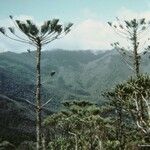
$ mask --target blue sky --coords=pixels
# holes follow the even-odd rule
[[[84,14],[84,10],[88,10],[88,9],[92,12],[97,14],[100,18],[104,20],[108,20],[113,18],[117,15],[117,11],[122,8],[126,8],[134,11],[139,12],[145,11],[150,9],[150,1],[148,0],[3,0],[1,1],[0,10],[0,19],[3,19],[7,17],[11,14],[16,15],[24,15],[33,16],[37,19],[40,20],[47,19],[53,17],[58,17],[63,20],[68,21],[70,20],[74,22],[80,21],[85,18]]]
[[[24,18],[28,18],[30,17],[39,22],[43,21],[47,19],[58,18],[64,23],[69,22],[74,22],[74,27],[72,33],[67,37],[57,42],[52,43],[47,49],[57,48],[72,49],[106,49],[110,47],[108,45],[111,40],[110,38],[106,43],[107,35],[108,31],[104,32],[106,30],[108,30],[105,23],[110,20],[114,20],[116,16],[133,16],[138,15],[146,17],[150,16],[150,0],[2,0],[0,7],[0,24],[4,25],[7,24],[7,19],[10,14]],[[2,40],[0,44],[0,50],[13,50],[18,52],[26,49],[20,47],[23,45],[11,42],[13,41]],[[98,30],[103,30],[102,33]],[[112,33],[112,39],[114,39]]]

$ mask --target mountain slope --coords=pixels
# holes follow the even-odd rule
[[[97,103],[100,105],[105,101],[101,95],[103,91],[111,88],[120,82],[128,78],[132,73],[124,63],[120,56],[117,52],[113,50],[111,51],[99,52],[95,54],[90,51],[74,51],[56,50],[54,51],[46,51],[42,52],[42,60],[41,64],[42,72],[42,100],[43,102],[51,98],[52,99],[47,107],[46,106],[45,114],[51,114],[51,111],[59,111],[62,107],[62,102],[66,101],[77,100],[86,100]],[[35,111],[31,105],[24,101],[24,98],[34,103],[35,98],[35,52],[18,54],[10,52],[0,53],[0,126],[2,130],[0,132],[0,138],[6,140],[13,142],[15,137],[20,139],[14,141],[21,141],[26,139],[30,140],[34,136],[35,122]],[[143,57],[142,64],[142,68],[143,72],[150,72],[149,56],[147,55]],[[55,76],[51,77],[50,74],[52,70],[56,72]]]
[[[95,54],[90,51],[74,51],[56,50],[54,51],[46,51],[42,52],[42,60],[41,64],[42,72],[43,102],[52,97],[52,101],[48,107],[54,111],[57,110],[61,104],[62,101],[74,99],[82,99],[95,101],[97,102],[102,100],[98,99],[101,91],[112,87],[116,84],[128,78],[132,73],[124,63],[119,54],[115,50],[102,52]],[[26,98],[34,102],[35,80],[35,52],[18,54],[10,52],[0,53],[0,77],[1,85],[0,92],[5,95],[11,97],[14,99],[17,97],[22,98]],[[149,72],[150,68],[150,64],[148,59],[145,55],[142,65],[145,72]],[[56,71],[56,75],[53,77],[50,76],[51,71]]]

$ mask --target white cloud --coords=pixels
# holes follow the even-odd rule
[[[100,20],[99,20],[97,16],[93,13],[90,15],[86,15],[91,13],[89,9],[85,9],[87,10],[84,10],[84,14],[88,17],[85,17],[86,19],[74,25],[70,33],[65,37],[63,39],[57,40],[53,42],[44,48],[44,49],[63,48],[61,49],[76,50],[87,49],[102,50],[111,49],[110,43],[116,42],[117,41],[121,41],[121,43],[127,43],[117,35],[112,30],[107,24],[108,23]],[[123,8],[119,10],[117,14],[119,18],[126,19],[139,18],[141,18],[145,17],[145,18],[150,20],[150,11],[147,11],[139,13]],[[1,39],[0,49],[15,51],[19,52],[24,51],[30,46],[26,46],[19,43],[8,40],[7,41],[0,37]],[[30,19],[34,20],[34,18],[29,16],[25,16],[23,15],[18,17],[18,19],[24,20],[26,19]],[[10,25],[8,21],[9,20],[2,20],[1,19],[0,24],[5,25]],[[146,35],[150,35],[148,31]],[[9,44],[7,43],[11,43],[11,45]]]
[[[0,52],[8,51],[21,52],[26,51],[29,47],[29,45],[25,44],[9,39],[1,34],[0,35]],[[14,23],[13,23],[9,17],[6,19],[0,20],[0,26],[3,27],[7,28],[8,27],[15,27]],[[33,20],[35,19],[31,16],[21,15],[17,16],[14,16],[15,19],[18,19],[22,21],[27,20],[27,19],[35,21]],[[25,35],[22,35],[19,31],[18,33],[19,35],[23,36]]]
[[[55,41],[52,45],[48,46],[51,48],[56,48],[76,49],[91,49],[96,50],[94,49],[101,50],[105,50],[113,48],[109,45],[112,43],[118,41],[124,46],[127,46],[128,41],[127,40],[122,38],[113,31],[107,24],[108,23],[100,20],[99,21],[97,15],[92,12],[91,11],[91,15],[89,15],[89,19],[87,19],[73,26],[72,30],[69,35],[68,35],[63,39],[59,41]],[[136,18],[140,19],[141,18],[145,18],[148,20],[150,20],[150,11],[138,12],[133,11],[125,8],[121,8],[117,13],[117,15],[120,19],[125,20]],[[148,29],[146,33],[145,31],[145,36],[143,33],[143,40],[150,35],[150,31]],[[85,17],[86,19],[88,15],[86,14],[90,14],[90,10],[85,8],[84,13],[86,17]],[[114,16],[114,19],[109,21],[115,21],[115,17],[117,16]]]
[[[130,20],[135,18],[138,19],[145,18],[147,23],[148,22],[150,21],[150,11],[137,12],[124,8],[122,8],[122,9],[118,11],[118,17],[122,20]],[[143,32],[139,40],[141,44],[140,47],[140,51],[143,51],[143,47],[144,48],[150,44],[148,40],[146,39],[150,38],[150,28],[147,29],[147,30]],[[126,43],[125,45],[127,45]]]
[[[110,37],[114,36],[112,32],[107,25],[107,23],[105,23],[98,21],[95,19],[87,19],[73,26],[73,27],[71,31],[67,36],[60,40],[57,40],[50,44],[44,49],[46,49],[50,48],[50,49],[54,48],[73,49],[105,49],[110,48],[110,41],[111,43]],[[22,44],[11,41],[10,42],[10,43],[14,43],[10,46],[10,44],[8,45],[9,40],[5,39],[2,37],[0,37],[3,44],[0,44],[0,49],[2,49],[16,51],[18,52],[20,48],[20,51],[25,51],[27,48],[27,46],[22,45]],[[20,16],[17,18],[23,20],[28,19],[33,19],[32,17],[28,16]],[[3,20],[5,21],[0,21],[7,26],[9,26],[11,25],[9,21],[8,23],[8,20]]]
[[[83,21],[73,27],[72,30],[69,35],[66,36],[64,40],[58,41],[59,47],[65,45],[63,46],[67,46],[67,49],[105,49],[110,48],[111,37],[113,36],[113,33],[106,23],[101,22],[96,20],[90,19]]]

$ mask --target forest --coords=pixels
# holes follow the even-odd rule
[[[0,134],[0,150],[150,150],[150,62],[150,39],[145,36],[150,26],[150,21],[144,18],[139,19],[135,18],[130,20],[122,20],[117,17],[115,21],[107,23],[110,28],[117,34],[128,41],[128,47],[118,41],[111,44],[113,50],[94,53],[90,51],[68,51],[64,50],[42,51],[44,46],[65,37],[72,31],[73,23],[69,23],[63,26],[58,19],[47,20],[40,26],[30,20],[19,20],[10,15],[9,17],[13,24],[13,27],[0,27],[0,32],[2,36],[14,41],[32,45],[36,50],[27,49],[27,51],[19,54],[12,52],[8,52],[0,53],[0,125],[1,129]]]

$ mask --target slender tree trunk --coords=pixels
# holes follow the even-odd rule
[[[123,126],[123,116],[122,112],[123,114],[122,109],[122,104],[120,104],[118,114],[118,133],[119,131],[118,135],[118,139],[120,143],[120,147],[119,150],[123,150],[124,148],[123,135],[124,137]]]
[[[140,59],[138,53],[138,49],[137,36],[137,31],[138,30],[134,29],[133,40],[133,45],[134,49],[133,54],[134,52],[134,64],[136,76],[138,77],[140,72],[140,68],[139,67],[140,63]]]
[[[41,150],[42,139],[41,134],[41,92],[40,94],[41,90],[41,75],[40,71],[41,71],[40,65],[41,57],[41,45],[40,42],[37,48],[36,59],[36,107],[37,105],[36,110],[36,139],[37,137],[36,142],[37,142],[36,146],[37,150]]]
[[[43,133],[42,140],[42,150],[46,150],[46,144],[45,135]]]
[[[137,34],[137,30],[135,27],[134,32],[133,39],[134,53],[134,63],[136,75],[137,79],[138,78],[140,74],[140,58],[138,54],[138,49]],[[141,118],[145,118],[144,109],[143,100],[139,97],[141,96],[137,95],[137,101],[140,102],[140,116]]]

